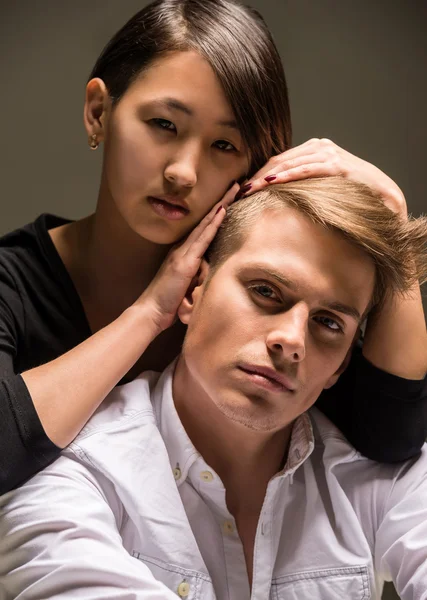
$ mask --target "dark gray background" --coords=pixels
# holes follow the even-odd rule
[[[427,70],[427,2],[423,0],[254,0],[250,3],[262,12],[273,32],[284,62],[290,91],[295,143],[300,143],[311,137],[328,137],[352,152],[374,163],[395,179],[405,193],[410,211],[416,215],[427,211],[426,144]],[[82,122],[82,108],[86,78],[103,45],[125,20],[147,3],[142,0],[75,0],[69,2],[46,0],[3,1],[0,6],[0,106],[1,124],[0,169],[2,188],[0,211],[0,234],[34,219],[40,212],[51,212],[72,218],[83,217],[95,208],[101,153],[90,152]]]

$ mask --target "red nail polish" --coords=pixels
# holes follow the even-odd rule
[[[277,177],[276,175],[272,175],[268,176],[264,178],[266,182],[270,182],[274,181]]]
[[[222,205],[220,205],[217,210],[215,214],[216,216],[221,210],[222,209],[225,207]]]
[[[252,184],[245,184],[245,185],[241,187],[240,192],[242,193],[246,193],[248,191],[252,188]]]

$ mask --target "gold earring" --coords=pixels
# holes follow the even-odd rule
[[[98,135],[94,134],[90,136],[89,141],[89,145],[92,150],[96,150],[98,148],[99,144],[99,143],[97,140],[97,136]]]

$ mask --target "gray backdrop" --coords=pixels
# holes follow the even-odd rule
[[[427,1],[421,0],[252,0],[251,4],[260,10],[270,25],[283,58],[289,85],[296,144],[312,137],[329,137],[350,151],[374,163],[395,179],[405,192],[410,211],[416,215],[427,211],[426,140],[427,75]],[[0,218],[0,234],[34,219],[40,212],[50,212],[77,219],[92,211],[95,204],[100,167],[100,153],[89,152],[82,122],[82,107],[86,77],[105,42],[126,19],[148,2],[142,0],[77,0],[62,3],[54,0],[22,1],[3,0],[0,6],[0,106],[1,123],[0,168],[2,187]],[[390,590],[388,599],[395,597]]]

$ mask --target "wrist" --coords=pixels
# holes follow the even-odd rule
[[[142,301],[140,300],[133,304],[124,311],[123,317],[130,319],[132,327],[134,327],[136,331],[144,332],[144,337],[148,337],[152,342],[163,330],[159,312],[153,304],[148,301]]]

